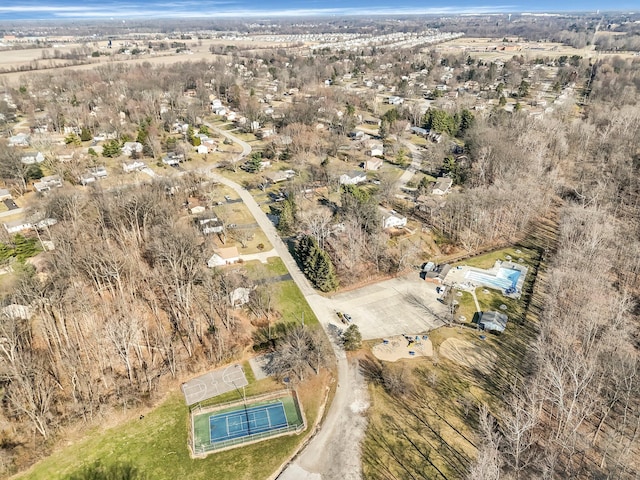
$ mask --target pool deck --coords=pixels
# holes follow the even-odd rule
[[[443,280],[443,284],[459,290],[474,292],[476,288],[480,287],[496,289],[496,287],[482,284],[478,282],[474,282],[466,278],[466,274],[471,270],[493,275],[497,273],[499,268],[503,268],[517,270],[521,272],[516,284],[516,291],[512,294],[506,294],[501,290],[502,294],[511,298],[520,298],[521,292],[528,269],[524,264],[507,261],[497,260],[492,269],[484,269],[463,265],[452,268]]]

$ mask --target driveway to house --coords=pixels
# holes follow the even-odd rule
[[[408,168],[402,174],[397,183],[397,188],[401,190],[411,179],[418,170],[419,170],[422,163],[422,153],[416,145],[409,141],[402,141],[403,145],[405,145],[411,151],[412,161]]]
[[[363,377],[359,371],[357,361],[349,362],[342,347],[336,342],[335,327],[332,323],[335,312],[330,301],[316,293],[300,269],[277,232],[275,227],[248,191],[236,183],[211,171],[210,167],[199,171],[209,175],[212,179],[233,189],[243,201],[269,240],[287,268],[291,276],[301,291],[330,339],[337,359],[338,375],[338,383],[333,400],[319,430],[302,451],[284,470],[278,478],[282,480],[359,480],[361,476],[360,445],[364,436],[366,425],[366,418],[364,414],[368,405],[367,389]],[[231,134],[215,127],[210,127],[224,136],[241,145],[243,150],[239,158],[243,158],[250,154],[251,146]]]

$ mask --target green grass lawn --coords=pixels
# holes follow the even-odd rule
[[[159,480],[189,479],[248,480],[267,478],[294,449],[301,437],[296,435],[278,438],[236,449],[212,454],[203,459],[191,459],[187,445],[189,424],[188,411],[181,393],[176,392],[157,408],[146,415],[142,420],[136,419],[121,426],[96,435],[71,447],[58,452],[41,462],[30,472],[24,474],[18,478],[51,480],[60,479],[100,460],[102,464],[127,463],[135,466],[150,479]]]

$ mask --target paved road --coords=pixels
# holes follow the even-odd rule
[[[367,389],[356,362],[348,362],[344,351],[336,342],[331,321],[335,316],[335,311],[329,300],[317,294],[297,265],[273,224],[259,206],[250,193],[238,184],[213,172],[209,168],[202,171],[218,182],[230,187],[239,195],[262,229],[285,265],[330,339],[337,359],[338,371],[338,383],[333,401],[319,430],[306,447],[278,478],[282,480],[357,480],[361,478],[360,444],[365,435],[366,419],[363,414],[368,404]],[[243,149],[238,161],[251,153],[250,145],[225,131],[210,125],[215,131],[241,145]]]
[[[20,208],[16,209],[10,210],[4,212],[0,212],[0,218],[12,216],[14,215],[23,213],[25,211],[24,208]]]

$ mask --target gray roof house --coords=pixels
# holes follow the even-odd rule
[[[505,330],[508,320],[507,315],[494,311],[489,311],[485,312],[481,312],[478,324],[483,330],[488,331],[502,332]]]
[[[342,174],[339,179],[340,184],[347,185],[354,185],[366,181],[366,173],[361,171],[355,171],[348,173]]]
[[[449,192],[452,186],[453,182],[452,178],[446,177],[440,177],[436,179],[436,182],[432,190],[432,194],[437,195],[444,195]]]

